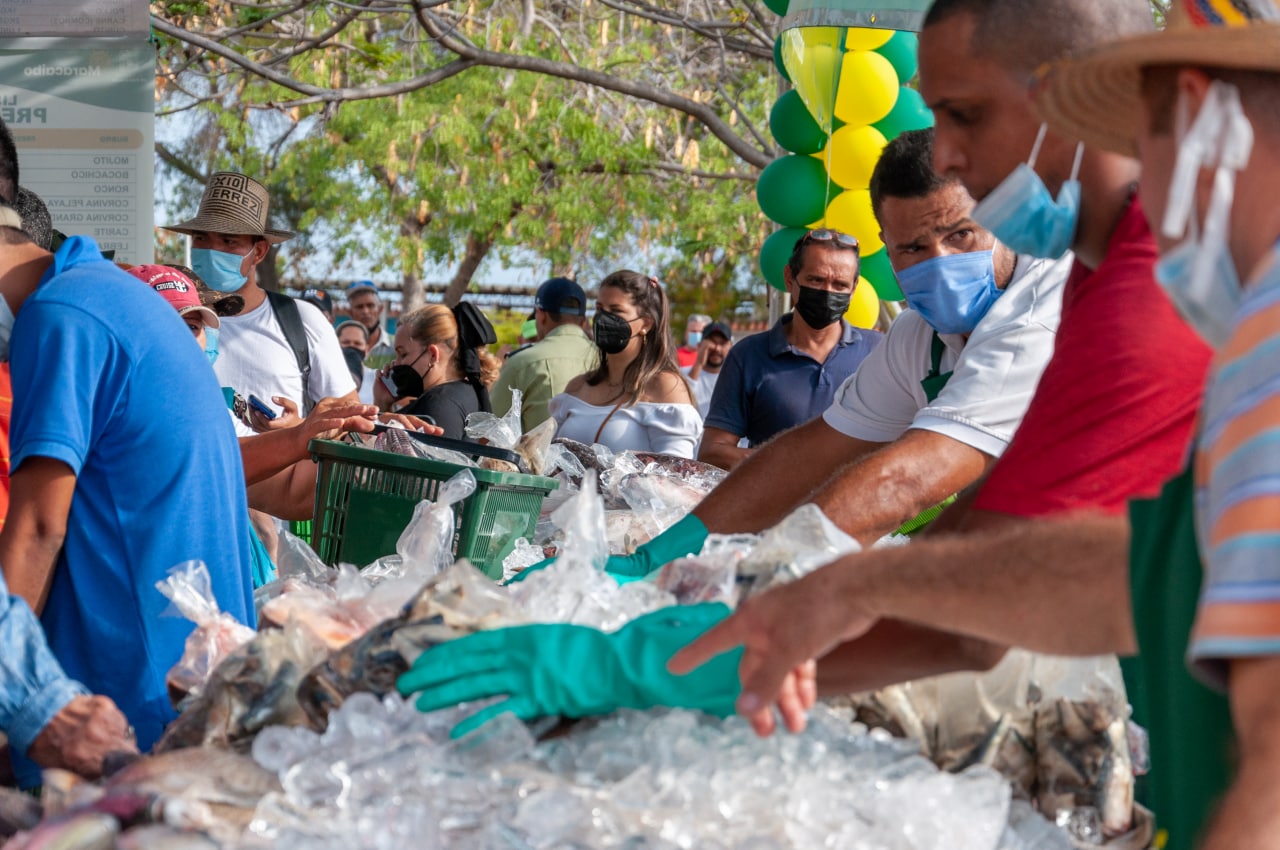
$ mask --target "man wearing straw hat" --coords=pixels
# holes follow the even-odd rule
[[[192,267],[209,288],[244,297],[244,310],[237,315],[224,318],[219,337],[220,355],[214,367],[221,384],[301,415],[322,398],[331,397],[357,403],[356,388],[330,324],[315,305],[268,293],[256,281],[256,267],[265,260],[272,245],[291,239],[295,233],[268,227],[268,193],[264,186],[243,174],[219,171],[210,177],[194,219],[163,228],[191,236]],[[271,422],[254,414],[261,430],[297,424],[293,416],[280,416]],[[244,437],[254,433],[237,421],[237,432]]]
[[[1197,435],[1194,463],[1154,501],[1131,511],[1135,541],[1177,534],[1181,550],[1131,553],[1130,580],[1146,705],[1134,705],[1151,731],[1153,804],[1171,830],[1172,847],[1187,847],[1203,825],[1203,817],[1238,760],[1238,783],[1226,797],[1203,846],[1216,849],[1276,846],[1280,822],[1280,568],[1280,397],[1280,93],[1280,9],[1270,0],[1175,0],[1162,33],[1119,41],[1043,72],[1036,105],[1058,130],[1099,149],[1141,156],[1145,211],[1161,242],[1160,283],[1178,309],[1216,350]],[[1231,712],[1169,669],[1180,670],[1184,653],[1200,678],[1229,695]]]

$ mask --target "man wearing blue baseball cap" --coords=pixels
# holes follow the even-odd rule
[[[509,357],[491,392],[493,412],[500,416],[510,411],[513,388],[523,393],[521,418],[523,430],[527,432],[549,418],[548,406],[552,397],[562,392],[570,380],[593,369],[598,357],[596,346],[584,330],[587,298],[583,289],[571,279],[559,277],[547,280],[538,289],[535,298],[535,319],[539,341]]]

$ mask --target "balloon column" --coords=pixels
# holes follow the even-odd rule
[[[769,284],[784,289],[782,270],[796,241],[808,228],[829,227],[851,234],[860,241],[862,262],[861,278],[872,287],[859,287],[847,317],[852,323],[869,328],[879,314],[877,298],[896,301],[903,298],[890,268],[872,209],[868,187],[872,171],[885,145],[902,132],[932,126],[932,117],[916,90],[906,85],[916,74],[916,36],[910,32],[842,27],[799,27],[784,31],[775,46],[775,65],[795,88],[779,97],[770,114],[770,128],[779,146],[790,152],[763,169],[757,184],[757,201],[767,217],[784,227],[767,238],[760,252],[760,268]],[[785,13],[787,0],[765,0],[774,12]]]

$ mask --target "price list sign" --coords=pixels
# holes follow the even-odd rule
[[[142,0],[6,0],[0,7],[0,36],[137,36],[145,39],[150,32],[148,4]]]
[[[44,40],[48,45],[32,50],[0,50],[0,112],[18,149],[21,184],[41,197],[49,209],[55,228],[66,234],[92,236],[104,251],[115,251],[115,260],[134,264],[150,262],[153,256],[154,50],[149,46],[102,48],[91,43],[68,40]]]

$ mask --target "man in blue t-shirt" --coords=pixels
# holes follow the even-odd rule
[[[0,542],[0,563],[12,589],[40,613],[52,650],[70,677],[115,700],[135,728],[141,749],[149,749],[175,714],[167,695],[164,676],[181,654],[192,624],[182,618],[161,616],[168,603],[154,586],[174,565],[197,558],[207,563],[219,608],[244,624],[255,624],[249,563],[246,496],[237,444],[216,379],[181,319],[158,294],[103,259],[93,240],[73,236],[52,256],[9,228],[0,228],[0,276],[18,276],[33,290],[17,311],[10,345],[14,406],[11,435],[11,504]]]

